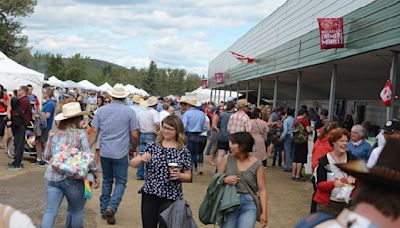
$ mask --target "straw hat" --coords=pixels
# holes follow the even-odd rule
[[[187,97],[182,96],[182,98],[185,98],[184,100],[182,99],[180,101],[181,103],[185,103],[195,107],[197,107],[201,105],[201,103],[199,103],[195,97],[189,96],[185,96]]]
[[[149,97],[146,101],[145,104],[147,107],[151,107],[156,105],[158,104],[158,100],[157,97],[153,96]]]
[[[383,185],[400,189],[400,157],[398,151],[400,147],[400,140],[398,139],[389,138],[386,143],[379,157],[375,166],[370,169],[368,169],[367,165],[364,160],[357,160],[342,164],[337,164],[338,167],[345,172],[353,176],[362,182],[374,183],[378,185]]]
[[[134,103],[138,103],[138,105],[141,101],[141,99],[139,95],[135,94],[134,94],[132,98],[132,100]]]
[[[129,94],[129,92],[125,91],[125,89],[123,85],[119,83],[115,84],[117,85],[114,85],[113,89],[110,91],[108,91],[108,94],[113,97],[116,98],[124,98],[128,96]]]
[[[236,108],[240,108],[247,107],[248,106],[248,102],[247,99],[242,99],[238,100],[238,101],[236,105]]]
[[[71,103],[64,104],[62,107],[62,113],[56,115],[54,119],[57,121],[65,120],[66,119],[83,115],[87,115],[90,113],[86,111],[82,111],[79,103],[77,102],[69,102]]]

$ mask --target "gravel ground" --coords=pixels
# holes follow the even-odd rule
[[[35,223],[39,223],[45,208],[45,192],[43,175],[45,168],[36,166],[29,163],[29,158],[25,158],[25,168],[20,171],[7,171],[7,163],[11,161],[0,149],[0,203],[11,205],[29,215]],[[293,227],[300,218],[308,213],[309,209],[312,187],[310,182],[293,182],[290,178],[290,174],[284,173],[282,169],[269,167],[266,169],[268,197],[269,221],[269,227],[278,228]],[[113,227],[141,227],[140,202],[140,196],[137,192],[142,185],[142,181],[138,181],[134,178],[135,170],[130,167],[127,188],[116,216],[117,224]],[[202,176],[194,176],[194,183],[188,183],[184,184],[184,196],[190,205],[196,221],[199,227],[213,227],[212,225],[206,226],[201,223],[198,219],[198,209],[215,169],[212,165],[205,165],[205,174]],[[102,220],[98,212],[99,211],[98,198],[100,194],[100,189],[94,191],[94,197],[87,201],[85,209],[85,222],[84,227],[108,227],[106,221]],[[56,227],[64,227],[66,211],[66,201],[65,199],[59,211],[56,223]],[[258,223],[256,227],[261,227]]]

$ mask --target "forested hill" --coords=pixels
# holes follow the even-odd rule
[[[187,92],[192,91],[200,86],[200,76],[192,73],[188,73],[183,69],[158,68],[155,62],[152,61],[148,67],[138,69],[134,67],[130,69],[108,62],[81,56],[79,53],[69,58],[64,58],[60,55],[54,55],[50,53],[42,54],[37,52],[33,55],[17,56],[16,61],[34,70],[44,73],[46,77],[55,76],[61,80],[73,80],[77,82],[86,79],[97,85],[107,82],[113,85],[118,82],[125,84],[131,84],[137,87],[146,90],[149,94],[165,96],[170,94],[177,95],[181,95]]]

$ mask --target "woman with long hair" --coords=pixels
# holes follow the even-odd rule
[[[254,147],[253,145],[252,155],[255,157],[259,160],[263,162],[264,167],[266,167],[267,159],[266,149],[265,142],[265,138],[267,135],[269,131],[269,129],[266,122],[260,119],[260,110],[256,107],[250,114],[251,130],[250,132],[253,137],[254,141]]]
[[[264,169],[261,161],[260,161],[249,153],[253,150],[254,140],[252,135],[248,132],[239,132],[230,135],[230,146],[231,154],[225,155],[224,157],[218,166],[218,173],[225,173],[224,183],[227,184],[236,186],[240,201],[240,206],[227,215],[226,222],[221,224],[221,228],[242,227],[254,227],[257,219],[259,219],[264,226],[267,224],[267,195]],[[252,193],[259,193],[261,206],[260,217],[257,218],[257,207]],[[252,192],[249,192],[250,188]]]
[[[149,143],[136,157],[131,160],[131,166],[135,168],[139,167],[143,162],[146,166],[146,173],[144,179],[144,184],[141,190],[142,198],[141,204],[142,224],[144,228],[155,228],[159,225],[162,228],[167,227],[165,223],[160,219],[160,213],[167,208],[176,200],[182,198],[183,194],[182,189],[182,182],[190,182],[192,177],[191,172],[191,155],[185,144],[185,135],[182,121],[175,115],[170,115],[163,120],[163,125],[157,137],[155,142]]]
[[[46,187],[46,209],[42,221],[41,228],[48,228],[53,227],[60,206],[64,196],[67,198],[68,204],[68,213],[71,213],[71,221],[66,222],[73,227],[83,227],[84,209],[85,200],[84,195],[85,192],[84,181],[82,177],[66,175],[65,173],[56,169],[52,165],[48,165],[45,173],[45,177],[47,182]],[[57,130],[50,132],[47,145],[44,154],[44,158],[51,163],[55,154],[60,153],[60,145],[65,144],[84,153],[91,153],[85,129],[81,129],[81,123],[83,116],[89,114],[81,111],[80,103],[76,102],[71,102],[62,106],[62,112],[55,117],[55,121],[59,121]],[[93,160],[89,165],[89,172],[93,174],[95,187],[98,187],[96,167]]]

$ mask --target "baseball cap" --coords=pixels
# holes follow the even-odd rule
[[[384,131],[388,133],[392,133],[398,131],[400,131],[400,121],[396,119],[392,119],[394,120],[390,120],[386,122],[383,128]]]
[[[70,91],[62,96],[64,96],[64,98],[73,98],[75,101],[76,97],[76,95],[72,92]]]

